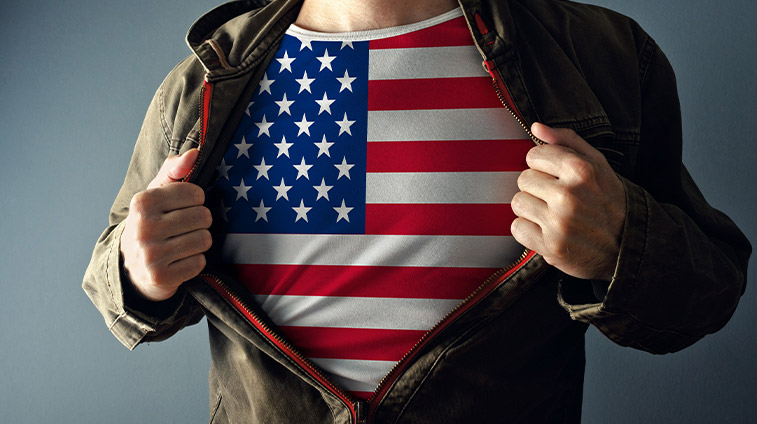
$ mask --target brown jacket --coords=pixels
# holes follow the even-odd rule
[[[189,181],[206,187],[249,100],[285,31],[298,15],[299,0],[227,2],[207,14],[191,28],[187,40],[194,53],[171,72],[152,99],[123,185],[110,212],[110,224],[98,241],[82,285],[115,336],[130,349],[142,342],[165,339],[184,326],[208,317],[212,359],[211,376],[211,422],[311,423],[368,421],[377,423],[528,422],[579,422],[584,364],[584,333],[589,323],[617,343],[655,353],[676,352],[722,327],[730,318],[744,290],[750,244],[730,219],[707,204],[682,164],[680,113],[673,70],[653,40],[628,18],[602,8],[555,0],[460,0],[473,37],[503,102],[527,126],[534,121],[572,129],[603,153],[620,176],[626,190],[627,210],[616,274],[610,283],[576,280],[547,265],[540,256],[528,251],[517,265],[492,276],[467,301],[436,326],[383,381],[369,403],[358,402],[332,383],[281,336],[239,284],[214,270],[212,250],[208,255],[210,265],[201,276],[185,283],[175,297],[159,304],[142,301],[132,293],[119,256],[119,241],[131,196],[144,189],[168,156],[199,146],[202,152]]]

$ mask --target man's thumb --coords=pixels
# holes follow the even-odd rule
[[[199,149],[193,148],[180,155],[167,158],[153,180],[147,188],[155,188],[163,186],[170,183],[181,181],[192,169],[199,155]]]

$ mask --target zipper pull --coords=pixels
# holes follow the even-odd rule
[[[355,416],[355,424],[365,424],[366,422],[367,405],[365,401],[356,401],[353,405]]]

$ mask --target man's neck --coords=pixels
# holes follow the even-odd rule
[[[403,0],[305,0],[296,22],[299,27],[317,32],[345,32],[385,28],[415,23],[440,15],[457,7],[457,0],[415,0],[411,1]]]

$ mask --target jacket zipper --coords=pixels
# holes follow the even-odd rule
[[[199,106],[200,126],[200,135],[198,143],[198,150],[199,152],[196,160],[188,174],[181,180],[184,182],[190,181],[199,166],[204,150],[206,139],[210,110],[210,103],[213,85],[205,79],[201,89]]]
[[[364,402],[356,399],[332,383],[309,359],[304,356],[286,340],[271,329],[248,305],[242,298],[232,292],[229,288],[219,277],[209,273],[200,273],[201,277],[247,318],[260,333],[263,337],[272,342],[281,351],[291,359],[305,372],[313,377],[346,404],[352,414],[355,423],[365,423],[365,407]]]
[[[517,110],[515,105],[507,90],[505,85],[502,80],[501,74],[493,66],[493,61],[484,61],[482,64],[485,70],[488,72],[492,79],[492,83],[497,97],[505,108],[521,126],[529,137],[532,139],[535,144],[541,145],[546,144],[534,135],[520,114]]]

